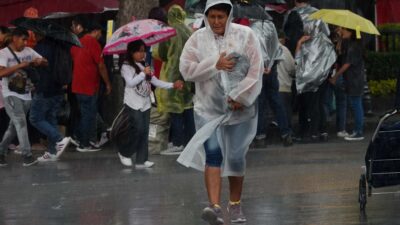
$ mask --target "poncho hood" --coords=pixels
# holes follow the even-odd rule
[[[208,30],[213,33],[214,33],[211,28],[209,24],[207,19],[206,12],[213,6],[220,4],[226,4],[230,5],[231,9],[228,18],[225,29],[225,35],[228,33],[230,26],[233,20],[233,6],[230,0],[207,0],[206,7],[204,13],[204,22],[207,29]]]
[[[184,10],[178,5],[172,5],[168,11],[168,16],[167,14],[168,20],[168,24],[172,26],[176,24],[183,24],[185,20],[186,16],[186,14]]]

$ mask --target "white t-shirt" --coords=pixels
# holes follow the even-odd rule
[[[150,96],[145,97],[138,94],[136,87],[144,82],[148,82],[149,81],[145,81],[145,74],[142,72],[137,75],[135,70],[132,66],[124,64],[121,68],[121,74],[125,81],[124,102],[127,105],[131,108],[135,110],[139,110],[143,112],[151,108],[151,101]],[[152,84],[157,87],[165,89],[169,89],[173,88],[173,83],[161,81],[154,76],[152,78],[149,82]],[[138,65],[143,71],[143,66],[139,64]]]
[[[5,67],[10,67],[18,64],[17,60],[15,58],[8,48],[7,47],[0,50],[0,66]],[[3,77],[2,80],[2,93],[4,98],[8,97],[9,96],[14,96],[19,98],[23,100],[31,100],[31,93],[23,94],[19,94],[15,92],[10,91],[8,88],[8,77]],[[18,52],[14,51],[18,58],[21,62],[25,62],[25,61],[29,62],[37,58],[42,58],[42,56],[40,55],[31,48],[27,47],[25,47],[23,51]]]

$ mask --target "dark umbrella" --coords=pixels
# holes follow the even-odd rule
[[[268,4],[284,4],[288,3],[284,0],[253,0],[258,4],[266,6],[264,5]]]
[[[12,21],[11,24],[15,25],[15,26],[19,27],[39,33],[49,38],[60,41],[64,42],[81,47],[82,46],[77,36],[67,29],[57,24],[47,20],[35,18],[20,17]]]
[[[250,19],[267,20],[272,20],[272,17],[266,12],[265,8],[260,5],[256,4],[246,4],[234,3],[233,6],[233,17],[236,18],[246,18]]]
[[[243,0],[230,0],[233,4],[233,16],[236,18],[246,18],[253,19],[268,20],[272,20],[272,17],[266,12],[265,7],[265,2],[272,2],[283,1],[281,0],[263,0],[265,1],[259,0],[255,1]],[[190,13],[204,13],[205,8],[206,4],[206,0],[195,0],[191,1],[186,1],[185,9]]]

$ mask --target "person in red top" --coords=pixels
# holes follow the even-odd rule
[[[80,38],[82,48],[76,47],[71,47],[71,53],[74,65],[72,84],[72,93],[74,93],[79,104],[80,112],[80,119],[79,124],[75,132],[79,145],[76,151],[85,152],[99,151],[100,149],[90,145],[90,136],[92,129],[95,125],[95,121],[97,112],[97,93],[99,89],[100,79],[104,81],[106,88],[106,94],[108,95],[111,91],[111,86],[108,75],[107,70],[102,57],[102,49],[98,41],[102,33],[101,26],[93,23],[90,27],[89,32]]]

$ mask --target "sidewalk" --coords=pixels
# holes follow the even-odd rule
[[[365,115],[364,120],[364,128],[365,138],[370,138],[370,137],[377,127],[380,117],[390,110],[390,108],[386,110],[384,105],[380,105],[377,107],[374,106],[373,115]],[[269,145],[282,144],[281,140],[278,127],[270,123],[268,129],[266,144],[267,146]],[[337,132],[335,123],[336,117],[335,113],[328,118],[328,142],[339,140],[344,140],[336,136]],[[298,129],[298,117],[297,113],[294,113],[292,118],[293,134],[294,136],[297,135]],[[349,115],[348,115],[346,128],[347,132],[351,133],[351,129],[353,128],[353,118]],[[259,143],[253,143],[252,147],[267,147]],[[267,121],[271,122],[272,117],[271,119],[269,115]]]

